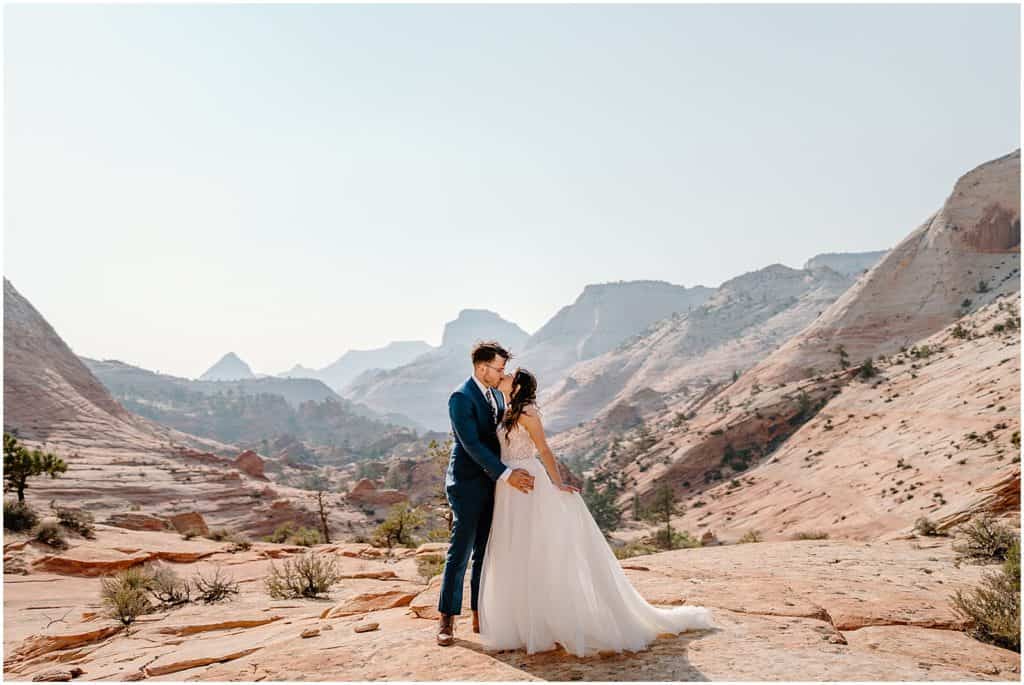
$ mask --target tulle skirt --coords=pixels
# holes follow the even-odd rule
[[[524,649],[530,654],[551,650],[560,645],[568,652],[584,658],[601,651],[638,651],[647,647],[659,634],[715,628],[709,609],[700,606],[652,607],[631,585],[580,495],[562,492],[551,483],[539,458],[514,462],[515,467],[528,469],[535,477],[534,490],[523,494],[505,482],[497,482],[493,517],[482,569],[479,609],[482,645],[488,650]]]

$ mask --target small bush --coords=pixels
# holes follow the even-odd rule
[[[622,560],[637,556],[653,554],[661,551],[660,549],[652,545],[639,542],[632,542],[617,548],[613,548],[613,552],[617,559]]]
[[[440,527],[429,530],[426,536],[426,541],[431,542],[447,542],[450,540],[451,534],[447,527]]]
[[[864,360],[858,370],[858,376],[863,379],[871,378],[877,375],[877,369],[874,367],[872,359],[869,357]]]
[[[700,542],[685,531],[671,530],[671,541],[669,540],[667,530],[662,528],[656,531],[653,537],[654,543],[662,548],[674,549],[700,547],[702,546]]]
[[[942,536],[943,534],[938,528],[936,524],[926,517],[921,517],[916,520],[914,527],[915,532],[924,536]]]
[[[222,541],[226,541],[233,535],[233,531],[227,528],[216,528],[210,530],[209,534],[206,537],[211,540],[220,542]]]
[[[749,530],[738,540],[738,544],[755,543],[764,541],[760,532],[756,530]]]
[[[426,518],[423,511],[418,507],[411,507],[406,501],[392,506],[384,522],[379,525],[374,532],[375,544],[389,548],[395,546],[415,547],[417,542],[413,535],[425,522]]]
[[[57,517],[60,524],[67,529],[75,532],[87,539],[95,539],[94,516],[86,510],[61,507],[54,507],[53,509]]]
[[[251,550],[252,545],[251,540],[243,534],[235,534],[228,551],[232,553]]]
[[[44,521],[36,526],[32,533],[34,539],[39,542],[48,545],[57,549],[66,549],[68,545],[58,524],[51,521]]]
[[[824,531],[802,531],[795,534],[793,538],[795,540],[814,540],[827,539],[830,535]]]
[[[323,541],[319,530],[303,527],[296,528],[294,523],[289,521],[281,524],[275,529],[274,533],[264,537],[264,541],[280,544],[288,544],[304,546],[310,546],[324,542]]]
[[[221,567],[216,567],[212,574],[208,575],[198,572],[193,576],[191,584],[196,591],[199,599],[208,604],[232,598],[240,592],[238,582],[222,574]]]
[[[148,569],[137,567],[132,567],[113,575],[101,579],[101,601],[107,615],[119,621],[127,628],[140,616],[152,611],[153,606],[146,594],[152,578]]]
[[[331,587],[341,580],[336,557],[330,554],[311,552],[293,560],[285,560],[281,570],[271,561],[271,573],[264,581],[267,592],[272,598],[281,599],[315,598],[330,593]]]
[[[267,542],[280,544],[284,543],[287,539],[294,531],[294,527],[290,521],[279,525],[272,534],[265,536],[264,539]]]
[[[15,499],[4,499],[3,519],[4,529],[16,532],[29,530],[38,524],[39,520],[38,513],[29,505],[25,502],[20,502]]]
[[[212,529],[207,538],[215,541],[231,543],[228,549],[229,552],[234,553],[251,549],[252,543],[247,536],[243,534],[228,528]]]
[[[999,522],[989,514],[983,514],[972,519],[968,524],[958,527],[957,531],[959,538],[953,545],[953,549],[969,559],[987,561],[993,560],[1002,561],[1007,558],[1007,554],[1017,538],[1012,530]]]
[[[301,527],[291,533],[286,540],[287,544],[309,547],[323,543],[322,535],[320,531],[312,528],[305,527]]]
[[[155,598],[159,604],[167,606],[175,606],[187,603],[191,600],[191,587],[188,581],[181,578],[169,567],[161,567],[152,572],[148,585],[149,592]]]
[[[1020,648],[1020,544],[1016,539],[1008,550],[1002,569],[997,573],[983,573],[980,586],[965,593],[959,589],[952,597],[953,607],[957,613],[972,623],[967,632],[977,639],[1019,652]]]
[[[416,557],[416,563],[420,576],[426,581],[443,572],[446,561],[444,556],[440,555],[424,555]]]

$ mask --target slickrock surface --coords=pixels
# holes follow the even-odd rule
[[[642,472],[638,463],[628,464],[624,470],[642,492],[652,492],[661,481],[678,484],[685,512],[673,522],[698,537],[709,529],[724,541],[736,541],[748,530],[758,530],[765,539],[786,539],[800,532],[824,531],[835,537],[866,539],[900,537],[910,533],[917,518],[927,516],[946,529],[983,510],[1006,518],[1012,527],[1019,528],[1020,482],[1019,450],[1013,444],[1013,433],[1020,431],[1020,333],[987,334],[1008,315],[999,301],[961,321],[963,328],[986,334],[976,339],[958,339],[949,327],[920,343],[934,351],[924,358],[902,355],[877,363],[878,375],[869,379],[845,380],[850,371],[732,398],[734,405],[728,414],[709,413],[706,422],[694,421],[684,433],[669,429],[643,462],[651,465]],[[735,474],[721,464],[727,447],[755,450],[768,444],[780,431],[793,430],[786,420],[796,412],[794,399],[804,388],[809,396],[829,399],[816,415],[801,426],[769,457],[754,456],[749,469]],[[704,483],[707,471],[722,473],[721,480]],[[1006,301],[1019,308],[1019,297]]]
[[[446,649],[435,645],[436,619],[417,618],[417,608],[436,604],[436,577],[429,588],[416,571],[414,549],[391,556],[362,544],[322,545],[315,549],[335,556],[347,576],[326,599],[314,600],[270,600],[261,584],[273,556],[288,558],[306,549],[258,543],[249,552],[228,553],[226,543],[183,539],[172,533],[122,530],[101,526],[96,541],[77,540],[67,554],[85,559],[118,553],[149,557],[194,551],[205,556],[195,562],[168,564],[182,577],[219,566],[240,583],[241,594],[232,601],[209,605],[195,603],[142,617],[128,634],[99,613],[99,578],[38,570],[30,560],[45,555],[34,542],[11,553],[29,556],[29,576],[5,576],[5,678],[27,680],[55,669],[81,668],[78,680],[522,680],[1018,680],[1020,655],[967,638],[947,601],[955,589],[973,586],[987,567],[964,564],[956,567],[948,538],[863,542],[834,540],[771,542],[672,551],[624,561],[630,581],[650,602],[662,605],[695,604],[711,607],[720,629],[660,637],[648,651],[578,659],[559,650],[530,656],[521,651],[487,653],[470,629],[468,610],[457,621],[455,645]]]

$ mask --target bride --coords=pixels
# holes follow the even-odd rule
[[[535,400],[537,383],[532,373],[519,368],[514,375],[505,375],[498,387],[508,399],[508,408],[498,430],[502,462],[511,468],[524,468],[534,476],[535,488],[526,494],[503,482],[497,483],[491,529],[484,556],[480,589],[480,639],[485,648],[495,650],[525,648],[528,654],[551,650],[560,645],[568,652],[584,658],[600,651],[638,651],[647,647],[659,634],[715,628],[709,609],[698,606],[682,606],[664,609],[651,606],[631,585],[576,488],[563,483],[547,443]]]

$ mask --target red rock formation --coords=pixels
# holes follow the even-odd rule
[[[385,506],[408,501],[408,496],[398,490],[388,489],[377,489],[373,482],[364,478],[356,484],[347,496],[348,501],[354,504],[372,506]]]
[[[194,511],[171,516],[169,520],[172,526],[180,533],[184,534],[191,531],[197,535],[204,536],[209,535],[209,529],[202,515]]]
[[[122,528],[133,530],[164,531],[168,529],[169,524],[165,519],[155,516],[147,514],[126,512],[128,513],[116,513],[111,515],[107,520],[108,524]]]
[[[264,471],[264,461],[257,453],[251,450],[246,450],[240,454],[235,458],[234,463],[237,468],[251,477],[263,480],[267,480]]]

